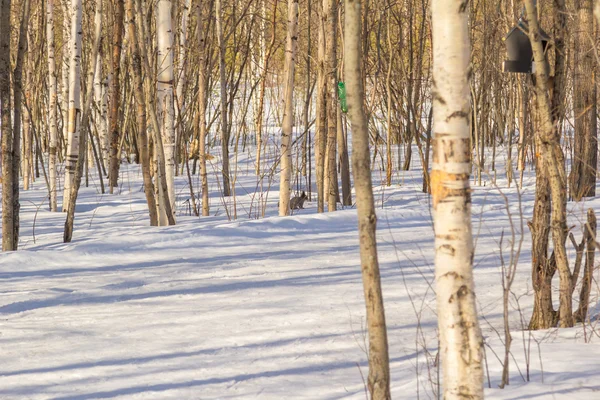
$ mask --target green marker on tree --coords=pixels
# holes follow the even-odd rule
[[[338,85],[338,95],[340,103],[341,111],[346,114],[348,110],[346,98],[346,91],[344,82],[339,82]]]

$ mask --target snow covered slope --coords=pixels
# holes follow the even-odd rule
[[[73,243],[62,244],[63,214],[46,212],[45,190],[40,182],[33,191],[23,192],[21,251],[0,255],[0,399],[365,399],[366,365],[364,315],[355,210],[318,215],[315,202],[288,219],[276,217],[276,190],[269,195],[266,219],[249,220],[256,182],[250,174],[238,178],[239,221],[228,222],[220,198],[212,198],[212,211],[219,215],[207,218],[184,216],[185,180],[178,181],[180,201],[177,227],[148,228],[139,170],[124,166],[120,195],[99,195],[93,185],[82,189]],[[510,321],[514,336],[510,386],[500,391],[502,349],[502,297],[499,246],[502,229],[505,233],[503,253],[508,256],[508,233],[510,225],[502,196],[489,185],[474,190],[474,233],[477,238],[475,276],[491,386],[485,396],[495,399],[600,399],[600,341],[595,323],[571,329],[531,333],[521,331],[532,310],[528,228],[514,289],[519,305],[512,300]],[[377,189],[379,249],[389,335],[393,397],[397,399],[434,399],[438,380],[433,258],[433,235],[427,197],[419,192],[418,174],[406,174],[403,185]],[[571,205],[570,222],[579,238],[579,221],[588,205]],[[505,189],[518,230],[518,198],[514,189]],[[522,195],[524,218],[530,218],[533,198],[529,188]],[[593,291],[594,306],[597,301],[597,286]]]

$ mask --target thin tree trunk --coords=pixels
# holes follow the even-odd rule
[[[101,38],[102,18],[102,2],[97,2],[96,6],[94,22],[95,29],[94,42],[91,59],[89,66],[90,70],[87,81],[85,99],[81,121],[80,138],[76,139],[78,154],[75,172],[69,196],[67,215],[64,231],[63,239],[65,243],[71,241],[73,232],[75,211],[77,198],[81,182],[85,160],[85,155],[87,148],[87,140],[89,132],[89,123],[94,86],[94,82]],[[82,7],[81,0],[73,0],[73,9],[78,31],[72,31],[72,35],[76,33],[79,41],[79,47],[73,49],[75,54],[81,54],[81,25]],[[79,79],[80,73],[80,64],[73,74],[69,74]]]
[[[21,167],[23,179],[23,190],[29,190],[29,186],[32,179],[31,173],[32,171],[32,142],[33,138],[32,131],[32,124],[33,122],[29,113],[25,112],[23,115],[23,132],[22,130],[23,141],[22,162]],[[31,87],[32,85],[34,61],[33,52],[30,49],[27,62],[25,77],[24,101],[27,107],[32,107],[32,92]],[[29,29],[25,34],[27,37],[27,48],[32,49],[36,46],[34,46],[33,32]]]
[[[126,20],[131,54],[135,94],[137,106],[137,140],[141,161],[144,186],[144,190],[147,202],[151,226],[158,226],[158,217],[156,207],[156,200],[154,196],[154,187],[151,175],[150,156],[148,146],[147,128],[146,103],[143,87],[141,57],[135,19],[135,12],[133,0],[126,0]]]
[[[574,151],[572,163],[570,194],[574,200],[579,201],[584,197],[591,197],[595,196],[598,145],[597,134],[596,87],[595,79],[594,40],[595,36],[593,23],[592,0],[578,0],[574,3],[577,10],[577,17],[575,27],[575,40],[576,46],[573,79],[573,101],[575,121]]]
[[[13,136],[11,114],[11,79],[10,58],[11,50],[10,35],[4,34],[0,36],[0,100],[2,140],[2,178],[3,182],[2,199],[2,251],[8,251],[15,250],[13,237],[14,219],[13,190],[12,192],[13,181],[19,177],[13,176]],[[0,32],[6,32],[10,31],[11,0],[0,0]]]
[[[118,184],[118,179],[120,164],[118,157],[119,153],[120,137],[119,114],[120,105],[119,103],[121,92],[120,82],[121,58],[123,38],[124,0],[113,0],[114,22],[112,36],[112,77],[110,81],[109,139],[110,143],[109,168],[109,188],[111,195]]]
[[[182,5],[181,18],[181,23],[179,35],[178,58],[178,67],[176,93],[175,122],[177,127],[175,143],[177,144],[175,157],[175,161],[182,159],[180,154],[182,146],[185,146],[184,139],[188,139],[183,137],[184,131],[183,117],[186,113],[185,106],[185,96],[184,91],[187,80],[186,72],[187,48],[186,46],[188,37],[188,22],[191,6],[191,0],[184,0]]]
[[[96,134],[98,138],[98,143],[101,143],[103,118],[102,112],[103,98],[104,93],[103,92],[102,67],[102,47],[100,50],[101,53],[97,61],[95,78],[94,85],[94,101],[95,105],[93,115],[94,122],[96,126]],[[101,167],[104,161],[100,152]],[[101,177],[102,167],[99,172]],[[101,151],[101,145],[97,148]]]
[[[281,158],[279,212],[279,216],[285,216],[290,214],[290,200],[292,165],[292,155],[291,140],[293,132],[294,112],[293,96],[295,67],[297,48],[298,24],[298,0],[288,0],[288,27],[286,43],[285,75],[284,110],[281,145]]]
[[[336,112],[338,107],[336,96],[337,88],[337,0],[323,0],[323,6],[325,17],[326,64],[325,69],[326,78],[327,108],[327,138],[326,142],[327,172],[327,179],[328,185],[327,192],[328,212],[335,211],[337,207],[337,200],[338,182],[336,156],[337,122],[337,116]]]
[[[338,128],[337,126],[338,135],[337,142],[338,146],[339,162],[340,166],[342,189],[342,197],[341,201],[344,206],[352,206],[352,198],[349,163],[347,140],[347,130],[345,122],[345,117],[342,117],[341,109],[337,108]]]
[[[369,372],[367,384],[372,400],[384,400],[391,399],[389,361],[384,305],[381,287],[376,241],[376,218],[372,188],[369,154],[369,140],[367,120],[364,110],[364,90],[362,77],[361,20],[361,0],[345,0],[345,60],[344,64],[348,90],[347,100],[352,129],[353,151],[352,155],[353,171],[357,201],[358,222],[362,277],[366,307],[369,348]]]
[[[82,9],[81,0],[72,0],[71,6],[72,18],[71,31],[69,81],[69,100],[67,153],[65,171],[65,179],[63,197],[63,212],[67,212],[70,206],[71,190],[75,176],[77,163],[79,155],[81,100],[81,85],[80,81],[81,69],[82,35]]]
[[[582,281],[582,285],[580,293],[580,300],[578,309],[575,313],[574,318],[575,322],[581,322],[585,323],[588,316],[588,310],[590,297],[591,285],[592,285],[596,247],[595,243],[597,230],[597,220],[594,212],[592,208],[589,208],[587,214],[587,222],[584,226],[584,235],[586,247],[586,253],[584,272]],[[576,282],[572,282],[574,287]]]
[[[68,137],[68,120],[69,98],[69,76],[70,56],[71,46],[66,45],[71,42],[71,22],[72,18],[71,5],[70,7],[71,0],[64,0],[63,11],[63,25],[62,68],[62,97],[61,101],[62,119],[62,144],[65,146],[60,146],[61,161],[66,150]]]
[[[57,99],[57,78],[56,61],[54,37],[54,4],[55,0],[47,0],[47,34],[48,70],[49,100],[49,163],[50,195],[50,211],[57,212],[57,177],[56,164],[58,141]]]
[[[228,125],[227,87],[226,68],[225,55],[226,57],[226,45],[223,30],[223,13],[222,0],[216,0],[216,22],[219,51],[219,64],[220,82],[221,130],[222,164],[223,190],[223,195],[227,197],[231,195],[231,188],[229,166],[229,147],[230,131]]]
[[[528,93],[526,84],[523,78],[519,78],[518,81],[519,116],[519,136],[518,159],[517,163],[519,172],[519,186],[523,187],[523,177],[525,168],[526,146],[527,142],[526,138],[527,132],[526,128],[527,124],[527,103]]]
[[[324,212],[325,206],[325,167],[326,147],[327,125],[327,98],[325,60],[326,43],[325,42],[325,24],[324,20],[326,11],[323,6],[323,1],[319,1],[319,12],[317,64],[317,88],[316,111],[316,132],[315,145],[316,167],[317,189],[317,211],[320,213]]]
[[[207,95],[206,82],[206,48],[204,14],[204,2],[201,2],[198,7],[197,22],[197,31],[199,47],[199,61],[198,84],[198,103],[199,129],[199,154],[200,170],[202,189],[202,216],[209,216],[209,208],[208,175],[206,163],[206,93]]]
[[[20,142],[21,120],[23,105],[23,93],[22,74],[25,54],[27,50],[27,28],[29,23],[30,5],[30,0],[25,0],[22,4],[22,9],[15,67],[13,75],[13,94],[14,98],[13,105],[13,132],[14,136],[12,145],[13,161],[12,165],[13,173],[12,189],[13,193],[12,197],[13,205],[13,232],[12,236],[13,244],[13,250],[17,250],[18,244],[20,226],[19,217],[20,208],[19,195],[19,172],[21,164],[21,146]],[[10,187],[5,185],[7,191]]]
[[[149,80],[145,80],[145,91],[146,109],[149,113],[152,126],[154,153],[153,165],[155,170],[155,176],[156,180],[155,185],[156,189],[155,194],[156,204],[158,215],[159,226],[171,225],[175,225],[175,221],[174,214],[171,210],[171,203],[165,199],[168,189],[165,166],[165,155],[162,142],[160,135],[161,128],[156,111],[158,105],[153,100],[152,94],[155,92],[152,89],[152,84]],[[143,9],[141,1],[137,0],[136,15],[136,19],[139,24],[139,43],[140,49],[145,48],[148,42],[147,32],[148,28],[144,19]],[[149,60],[148,52],[141,52],[142,59],[142,63],[146,76],[154,76]]]
[[[159,0],[157,10],[158,65],[157,77],[158,85],[158,102],[159,122],[161,122],[161,129],[164,153],[165,153],[165,167],[168,192],[166,194],[166,200],[170,203],[174,218],[175,214],[175,144],[173,82],[174,82],[172,24],[171,11],[172,4],[170,0]]]
[[[470,165],[469,125],[470,105],[469,85],[470,73],[469,63],[470,49],[468,26],[468,9],[462,0],[433,0],[432,5],[433,49],[433,76],[436,91],[433,101],[434,140],[431,182],[435,243],[436,290],[440,344],[440,353],[442,361],[444,399],[483,399],[483,341],[477,318],[472,267],[474,251],[471,226]]]
[[[109,171],[110,165],[110,137],[108,129],[109,128],[108,123],[109,108],[108,95],[111,82],[111,75],[110,72],[102,82],[101,116],[100,125],[99,142],[100,142],[99,146],[104,169],[105,176],[107,176],[107,171]]]

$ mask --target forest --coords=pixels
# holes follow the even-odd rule
[[[598,143],[597,84],[600,0],[0,0],[0,105],[2,221],[0,264],[0,398],[65,399],[120,398],[299,398],[589,399],[599,397],[600,337],[599,270],[596,266]]]

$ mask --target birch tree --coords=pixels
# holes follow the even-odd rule
[[[13,141],[13,136],[11,114],[11,85],[10,76],[11,72],[10,63],[11,46],[10,39],[10,35],[3,33],[0,37],[0,102],[2,141],[2,178],[3,182],[2,199],[2,251],[17,250],[14,246],[13,235],[14,222],[13,193],[12,191],[13,181],[18,178],[13,176],[13,155],[12,151]],[[11,0],[0,0],[0,32],[10,32]]]
[[[432,0],[433,51],[433,116],[434,128],[433,159],[431,182],[435,243],[435,267],[438,320],[443,377],[443,399],[483,399],[483,341],[477,318],[472,265],[474,253],[471,224],[471,204],[469,178],[471,169],[469,117],[471,108],[469,87],[470,69],[469,65],[470,51],[467,4],[461,0]]]
[[[279,206],[279,215],[284,216],[288,215],[290,211],[290,189],[292,170],[291,138],[293,131],[293,122],[294,118],[293,109],[293,100],[294,78],[297,48],[298,24],[298,0],[288,0],[288,27],[286,43],[285,75],[284,110],[281,145],[280,195]]]
[[[187,82],[186,67],[185,69],[187,59],[188,23],[191,6],[191,0],[184,0],[182,5],[181,16],[181,22],[179,35],[178,58],[178,68],[176,92],[175,120],[177,128],[177,135],[175,142],[177,145],[176,149],[179,149],[183,139],[184,126],[183,121],[183,117],[185,114],[185,99],[184,90]]]
[[[175,207],[175,185],[174,181],[175,173],[175,138],[174,121],[175,117],[174,110],[173,84],[174,80],[173,51],[173,43],[171,9],[172,5],[171,0],[159,0],[157,10],[158,66],[158,73],[157,77],[158,87],[159,120],[161,123],[161,129],[164,153],[165,155],[165,168],[168,192],[166,197],[170,204],[174,217]]]
[[[121,81],[120,77],[121,67],[121,59],[123,36],[124,0],[112,0],[113,4],[113,12],[114,16],[112,34],[112,56],[111,61],[112,65],[111,72],[110,87],[109,128],[109,141],[110,145],[109,154],[109,190],[111,195],[118,184],[118,180],[120,161],[118,158],[120,141],[119,113],[120,107]]]
[[[385,316],[377,252],[376,233],[376,218],[372,188],[368,127],[364,107],[364,90],[362,73],[361,24],[361,0],[345,0],[345,17],[344,28],[345,32],[344,53],[345,60],[344,65],[347,84],[347,99],[351,123],[353,148],[352,159],[356,196],[362,277],[366,307],[369,348],[369,372],[367,384],[372,400],[391,400],[389,361]]]
[[[205,2],[200,2],[197,9],[197,31],[199,50],[198,93],[198,108],[197,113],[198,119],[199,139],[199,154],[200,170],[202,190],[202,216],[209,216],[208,174],[206,164],[206,74],[206,36],[204,18]]]
[[[69,99],[69,83],[70,51],[71,33],[72,12],[71,7],[71,0],[62,0],[63,5],[62,32],[63,39],[62,52],[61,85],[61,100],[62,122],[62,129],[65,145],[67,145],[68,137],[68,121]]]
[[[57,106],[57,76],[54,31],[54,6],[55,0],[47,0],[47,19],[46,23],[47,35],[46,40],[47,44],[48,66],[49,108],[49,171],[50,193],[50,210],[56,212],[57,210],[57,176],[56,165],[57,157],[58,135]]]
[[[102,163],[102,167],[106,168],[103,157],[101,148],[102,146],[101,141],[103,125],[102,105],[103,101],[104,91],[103,93],[102,64],[102,56],[100,55],[97,60],[94,81],[94,101],[95,105],[93,115],[93,119],[96,126],[97,133],[99,146],[98,147],[100,153],[98,154],[100,163]]]
[[[63,198],[63,213],[69,209],[70,204],[71,187],[74,180],[77,162],[79,157],[80,124],[81,102],[81,85],[80,81],[81,69],[82,33],[82,7],[81,0],[72,0],[71,5],[72,19],[71,28],[69,80],[69,105],[67,129],[68,136],[67,151],[65,170],[65,178]]]
[[[219,69],[220,91],[220,105],[221,139],[222,161],[223,193],[224,196],[231,196],[231,188],[229,166],[229,131],[227,115],[228,108],[227,91],[226,64],[225,60],[226,52],[226,45],[223,27],[223,11],[222,0],[216,0],[216,23],[219,52]]]
[[[130,44],[135,93],[137,108],[136,119],[137,117],[137,140],[142,167],[142,172],[144,184],[144,190],[147,201],[151,227],[158,225],[158,217],[154,192],[155,188],[152,182],[147,132],[146,103],[145,94],[143,88],[143,82],[141,56],[135,18],[134,0],[126,0],[126,21]]]
[[[12,226],[13,230],[11,237],[13,242],[12,249],[17,251],[20,227],[19,175],[21,164],[21,142],[20,138],[23,104],[23,68],[27,46],[27,29],[29,24],[30,6],[30,0],[24,0],[21,4],[21,14],[15,65],[12,76],[13,84],[13,106],[12,110],[13,118],[13,126],[12,130],[13,134],[12,149],[12,187],[5,184],[4,190],[12,190],[12,204],[13,222]]]
[[[95,7],[94,28],[95,26],[94,40],[86,85],[85,101],[81,118],[80,138],[77,140],[78,144],[78,154],[75,172],[70,190],[68,206],[63,237],[64,242],[70,242],[72,238],[74,222],[76,202],[81,182],[87,147],[87,141],[90,129],[89,124],[94,88],[94,84],[101,39],[102,15],[102,1],[97,1]],[[79,2],[79,11],[81,14],[81,0],[74,0]],[[76,71],[75,77],[79,75]]]

